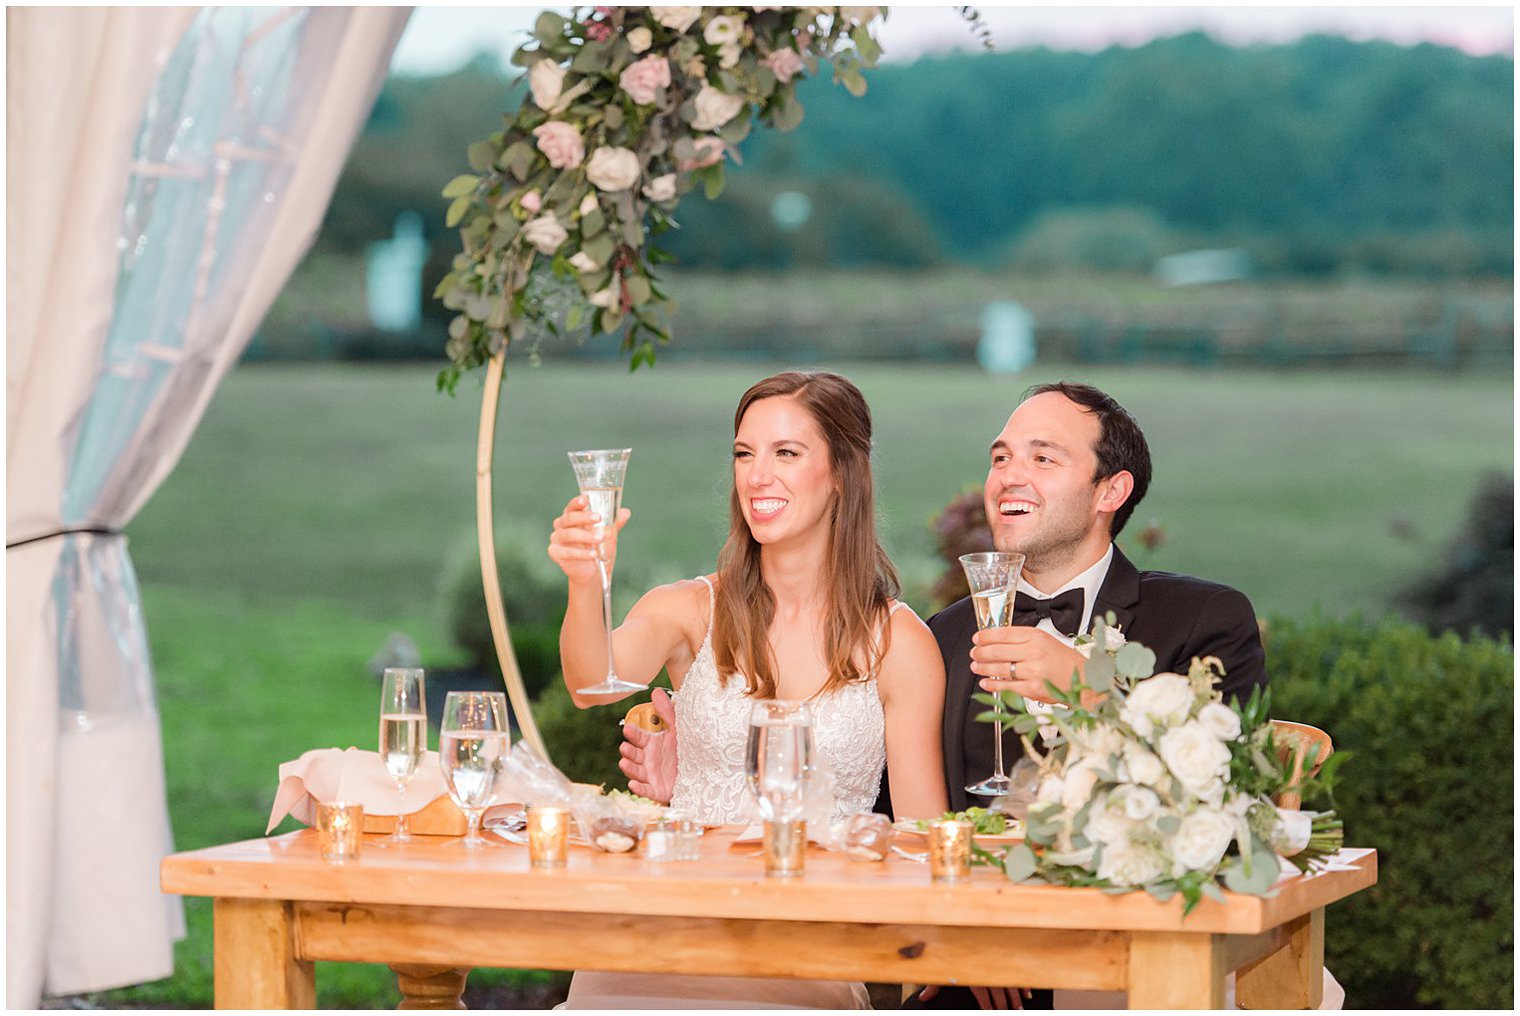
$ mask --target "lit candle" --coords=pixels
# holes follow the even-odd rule
[[[317,807],[317,828],[320,851],[324,859],[339,862],[356,858],[360,851],[364,821],[363,804],[340,802],[319,803]]]
[[[943,820],[929,824],[929,863],[932,880],[940,882],[954,882],[969,878],[970,872],[970,849],[973,827],[972,822],[961,820]]]
[[[542,806],[530,806],[526,812],[529,853],[532,867],[565,867],[568,859],[568,825],[570,816],[568,810],[560,807]]]

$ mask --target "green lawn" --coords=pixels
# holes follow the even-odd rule
[[[473,469],[479,383],[466,379],[455,400],[433,393],[431,367],[241,366],[223,384],[178,468],[129,529],[159,681],[171,812],[179,849],[261,834],[273,796],[277,765],[311,747],[372,743],[377,692],[364,663],[393,630],[413,636],[431,668],[458,662],[442,626],[438,586],[447,561],[468,554],[473,532]],[[1513,456],[1511,379],[1362,373],[1201,373],[1161,369],[1043,370],[999,380],[967,368],[844,366],[872,402],[877,424],[879,489],[886,543],[906,576],[914,602],[937,571],[926,523],[953,494],[983,478],[985,447],[1026,385],[1062,375],[1092,381],[1113,392],[1146,426],[1156,459],[1155,481],[1135,526],[1159,519],[1170,538],[1149,563],[1231,582],[1249,594],[1262,615],[1382,614],[1396,590],[1436,562],[1483,470],[1509,467]],[[514,366],[507,386],[495,462],[499,524],[537,548],[546,540],[548,522],[576,490],[564,452],[578,446],[632,445],[626,502],[635,514],[621,551],[620,573],[659,580],[709,569],[725,528],[727,455],[733,404],[769,366],[672,362],[630,375],[620,366]],[[190,938],[179,947],[176,978],[102,997],[107,1005],[203,1006],[210,1003],[210,907],[189,903]],[[398,997],[383,969],[322,969],[318,999],[323,1006],[391,1005]],[[511,982],[513,973],[481,973],[471,985]],[[1416,539],[1395,537],[1394,524],[1413,528]]]

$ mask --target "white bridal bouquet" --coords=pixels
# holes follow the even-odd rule
[[[1068,691],[1046,685],[1061,708],[1038,712],[1013,695],[1003,721],[1024,736],[1027,749],[1033,753],[1031,734],[1041,728],[1045,755],[1033,755],[1040,771],[1035,800],[1028,808],[1026,840],[1001,858],[1005,873],[1015,881],[1128,890],[1143,889],[1162,901],[1181,893],[1187,914],[1206,896],[1221,898],[1220,884],[1237,893],[1266,895],[1280,875],[1279,856],[1306,872],[1340,848],[1343,830],[1334,812],[1287,811],[1273,806],[1273,794],[1328,788],[1345,753],[1334,754],[1313,780],[1298,778],[1278,758],[1267,694],[1254,693],[1246,704],[1225,704],[1216,685],[1224,670],[1217,658],[1194,659],[1188,674],[1154,673],[1155,654],[1140,644],[1123,640],[1110,619],[1096,623],[1082,650],[1090,659]]]

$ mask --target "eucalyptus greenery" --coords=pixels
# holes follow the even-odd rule
[[[1276,794],[1328,792],[1347,753],[1334,753],[1314,778],[1296,777],[1279,759],[1268,694],[1259,689],[1244,703],[1223,704],[1216,684],[1223,671],[1217,658],[1195,659],[1188,675],[1154,674],[1155,653],[1117,633],[1111,614],[1082,649],[1090,659],[1066,690],[1047,681],[1047,691],[1059,708],[1033,713],[1021,697],[1007,696],[1008,713],[980,715],[1016,729],[1040,767],[1039,786],[1026,818],[1026,840],[998,857],[979,851],[982,862],[999,864],[1013,881],[1093,887],[1120,892],[1143,889],[1162,901],[1181,894],[1186,915],[1205,897],[1221,898],[1221,887],[1240,893],[1266,895],[1280,875],[1279,855],[1303,872],[1315,867],[1342,845],[1342,826],[1334,812],[1292,812],[1274,807],[1271,798]],[[976,696],[990,706],[992,695]]]
[[[458,314],[451,320],[446,351],[451,364],[438,375],[439,388],[452,392],[462,372],[483,365],[510,342],[564,331],[621,334],[632,368],[655,362],[655,342],[668,342],[671,303],[653,269],[670,258],[651,239],[677,226],[674,214],[681,197],[700,184],[710,200],[723,189],[725,163],[756,123],[789,131],[803,119],[796,83],[829,61],[834,79],[858,96],[866,87],[862,72],[881,55],[870,29],[886,10],[878,7],[577,7],[569,18],[547,11],[537,18],[532,40],[512,55],[531,91],[501,130],[468,148],[470,170],[447,183],[447,226],[459,228],[463,249],[433,295]]]

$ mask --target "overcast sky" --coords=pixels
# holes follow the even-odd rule
[[[1229,43],[1285,42],[1308,33],[1340,34],[1354,39],[1383,39],[1402,44],[1430,41],[1476,53],[1513,53],[1514,17],[1511,5],[1435,7],[1427,6],[1299,6],[1289,7],[1064,5],[1059,7],[978,5],[1000,50],[1041,44],[1058,49],[1096,50],[1115,44],[1131,45],[1200,28]],[[505,58],[523,41],[542,4],[507,6],[418,6],[393,58],[393,69],[409,73],[438,73],[455,69],[481,48],[495,49]],[[976,43],[952,6],[893,6],[878,34],[888,60],[910,60],[926,52],[976,49]]]

